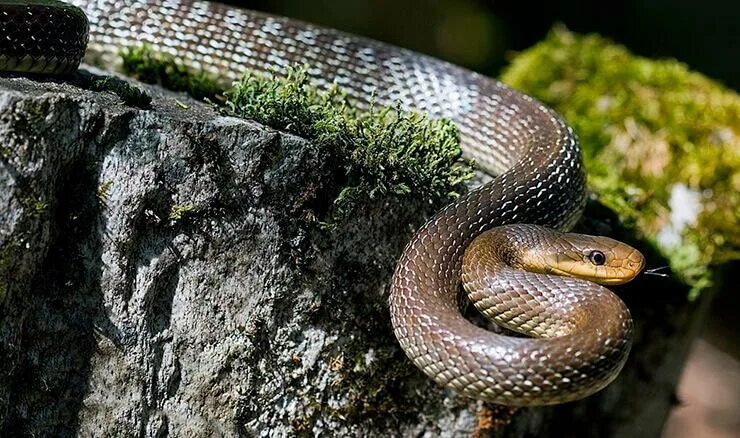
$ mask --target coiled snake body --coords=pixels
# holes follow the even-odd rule
[[[393,327],[400,344],[412,361],[434,380],[467,396],[510,405],[552,404],[581,398],[606,386],[621,369],[629,351],[632,323],[625,305],[609,291],[589,281],[552,275],[568,274],[612,284],[630,280],[643,267],[642,257],[633,249],[610,239],[561,234],[535,225],[506,225],[526,222],[566,230],[578,218],[583,204],[585,179],[579,147],[573,132],[554,111],[498,82],[450,64],[403,49],[288,19],[211,3],[181,0],[155,1],[76,0],[69,2],[81,8],[89,18],[90,55],[112,63],[121,48],[149,44],[153,50],[169,53],[187,65],[231,79],[238,78],[246,69],[263,72],[294,64],[306,64],[317,85],[324,87],[335,81],[362,106],[374,91],[377,104],[392,105],[398,101],[409,108],[450,119],[459,124],[463,151],[497,178],[444,208],[416,232],[400,258],[393,277],[389,302]],[[0,46],[0,70],[64,73],[76,69],[87,42],[87,24],[77,11],[48,0],[37,2],[7,2],[0,5],[0,30],[5,38]],[[491,333],[469,322],[458,311],[457,292],[462,278],[473,304],[501,325],[536,338],[514,337]]]

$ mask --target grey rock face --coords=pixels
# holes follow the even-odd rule
[[[304,140],[248,121],[221,116],[206,105],[141,85],[154,98],[149,106],[135,108],[111,93],[90,90],[88,77],[65,82],[0,77],[0,434],[47,436],[195,436],[392,435],[467,436],[476,431],[516,437],[545,433],[574,436],[653,435],[660,430],[696,318],[682,291],[662,292],[651,282],[627,290],[627,302],[636,319],[637,337],[629,363],[618,380],[595,397],[562,407],[522,410],[517,414],[461,399],[429,382],[403,355],[391,331],[387,307],[388,284],[396,258],[415,227],[423,220],[422,207],[385,199],[369,200],[333,230],[321,225],[342,182],[329,153]]]
[[[328,153],[299,138],[246,121],[220,116],[207,106],[178,96],[151,90],[154,99],[149,109],[129,107],[113,94],[88,91],[78,84],[0,78],[0,243],[2,247],[2,365],[0,377],[0,412],[4,412],[3,430],[90,436],[141,436],[268,435],[311,433],[328,429],[344,433],[395,430],[427,422],[469,425],[470,414],[437,403],[445,392],[427,383],[396,347],[386,309],[387,285],[394,261],[413,227],[405,225],[418,209],[372,200],[353,219],[328,232],[318,225],[339,185]],[[432,415],[417,416],[420,394]]]

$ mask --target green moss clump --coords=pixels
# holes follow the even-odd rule
[[[95,91],[110,92],[116,95],[125,103],[129,105],[144,109],[148,108],[152,100],[151,96],[139,88],[134,86],[123,80],[110,76],[103,76],[94,79],[90,85],[90,90]]]
[[[463,189],[463,182],[474,175],[470,163],[462,160],[457,126],[446,120],[435,121],[415,112],[404,112],[397,108],[376,108],[373,104],[367,112],[358,111],[337,86],[324,93],[310,85],[304,68],[289,69],[285,78],[269,78],[248,74],[225,93],[227,105],[234,114],[301,136],[332,151],[346,177],[346,182],[334,201],[334,220],[350,212],[354,200],[363,197],[375,197],[379,195],[410,196],[434,203],[456,197]]]
[[[156,84],[170,90],[186,92],[196,99],[218,100],[225,87],[213,76],[205,72],[193,70],[178,62],[170,55],[154,52],[147,44],[139,47],[122,50],[120,54],[122,61],[122,69],[125,74],[146,83]]]
[[[542,42],[518,55],[501,76],[502,80],[553,107],[573,125],[581,140],[590,186],[600,194],[602,201],[618,212],[623,220],[633,223],[665,252],[674,270],[693,287],[693,294],[710,284],[710,266],[740,258],[740,230],[737,225],[740,214],[740,98],[738,94],[694,72],[675,60],[651,60],[633,55],[624,48],[596,35],[578,35],[558,26]],[[678,199],[694,200],[698,217],[684,220],[675,216],[675,212],[686,205]]]
[[[24,214],[32,217],[36,218],[40,216],[45,213],[47,208],[47,204],[41,200],[34,196],[29,196],[20,200],[20,204],[23,209]]]
[[[192,204],[186,204],[184,205],[173,205],[168,216],[169,220],[176,222],[193,213],[197,210],[196,206]]]
[[[113,185],[113,180],[105,180],[99,185],[97,195],[97,199],[100,206],[104,206],[109,198]]]
[[[464,181],[473,176],[472,163],[463,160],[456,126],[448,120],[433,121],[418,113],[401,111],[397,108],[377,108],[372,105],[369,111],[358,111],[338,87],[323,93],[310,84],[304,68],[288,68],[285,77],[264,77],[249,73],[225,92],[218,80],[207,73],[194,71],[174,60],[171,56],[154,52],[147,45],[121,52],[123,72],[144,82],[155,83],[172,90],[186,92],[194,97],[224,103],[233,115],[250,119],[298,135],[332,151],[331,155],[338,160],[338,167],[344,174],[346,182],[337,194],[330,217],[326,218],[329,225],[350,212],[355,201],[363,197],[389,194],[393,196],[412,196],[432,205],[457,196],[464,188]]]

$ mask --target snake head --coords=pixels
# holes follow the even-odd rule
[[[636,249],[622,242],[606,237],[572,233],[557,233],[557,245],[550,244],[539,246],[537,250],[539,254],[533,263],[537,265],[537,271],[584,279],[603,285],[617,285],[627,283],[633,279],[641,272],[645,265],[645,260],[642,254]]]

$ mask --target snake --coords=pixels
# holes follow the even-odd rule
[[[66,74],[76,71],[83,55],[105,66],[114,66],[121,49],[147,44],[152,50],[170,55],[188,67],[236,81],[247,70],[262,73],[297,64],[305,64],[315,85],[323,89],[337,83],[358,105],[397,105],[457,123],[462,151],[495,178],[462,195],[436,213],[414,233],[399,258],[390,283],[389,308],[393,331],[407,357],[433,380],[464,396],[510,406],[548,405],[581,399],[605,387],[619,374],[630,351],[633,325],[628,308],[606,286],[631,281],[645,265],[638,250],[610,238],[567,233],[581,215],[586,198],[586,183],[580,146],[572,128],[554,111],[530,97],[486,76],[407,49],[286,18],[209,2],[181,0],[75,0],[70,2],[9,0],[0,3],[0,70],[31,73]],[[476,309],[506,331],[491,331],[461,313],[461,286]]]

